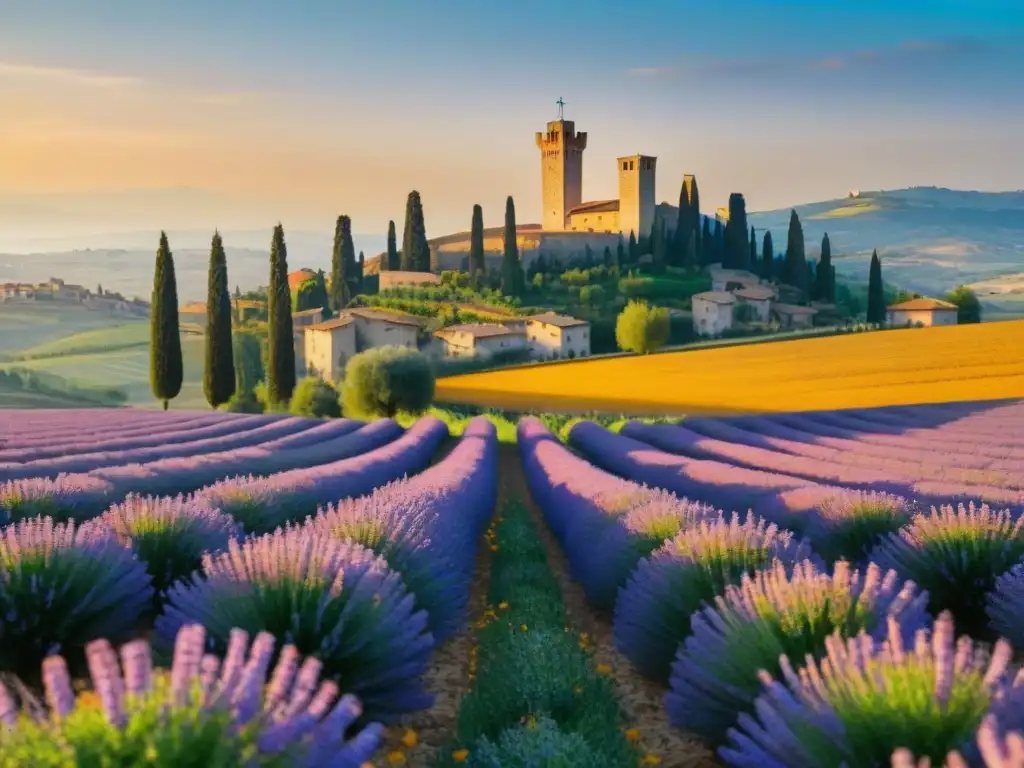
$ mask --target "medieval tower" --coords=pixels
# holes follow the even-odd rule
[[[587,133],[575,133],[574,122],[560,119],[548,122],[546,133],[536,132],[536,143],[542,154],[542,201],[543,209],[542,226],[544,230],[561,231],[567,228],[568,212],[582,202],[582,167],[583,153],[587,144]]]
[[[655,215],[655,175],[656,157],[639,155],[617,158],[619,182],[619,229],[626,237],[631,231],[638,237],[649,235],[652,229]]]

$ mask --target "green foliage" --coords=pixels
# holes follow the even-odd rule
[[[358,290],[361,280],[357,273],[358,269],[356,262],[354,246],[352,238],[350,217],[343,215],[337,218],[332,255],[332,269],[330,289],[330,304],[332,310],[337,311],[346,307]]]
[[[254,393],[244,393],[236,392],[227,403],[222,406],[221,410],[232,413],[251,414],[257,414],[264,413],[264,407]]]
[[[782,278],[782,282],[807,291],[807,267],[803,229],[797,213],[793,210],[790,218],[786,253]]]
[[[483,230],[483,222],[482,207],[478,204],[473,206],[471,225],[470,246],[468,269],[471,275],[474,288],[479,288],[486,271]]]
[[[618,284],[618,291],[628,299],[664,300],[673,299],[685,300],[700,292],[710,289],[710,279],[704,274],[700,274],[681,279],[676,279],[672,277],[638,277],[631,275],[620,280]]]
[[[430,270],[430,251],[426,234],[423,207],[419,192],[414,190],[409,195],[407,201],[405,225],[401,255],[401,269],[405,271],[425,272]]]
[[[287,277],[287,252],[283,227],[279,223],[274,230],[270,254],[270,281],[268,291],[268,362],[266,368],[267,395],[272,403],[288,403],[296,383],[296,369],[291,305]]]
[[[10,368],[5,370],[0,370],[0,392],[29,392],[86,405],[116,406],[124,404],[128,399],[127,394],[121,389],[114,387],[92,387],[73,383],[61,376],[48,372],[31,370],[20,368]]]
[[[150,385],[153,395],[163,403],[164,411],[168,408],[169,401],[180,393],[183,380],[183,369],[181,343],[178,314],[178,301],[174,263],[166,234],[161,232],[154,274],[154,287],[151,302],[150,333]]]
[[[967,286],[961,285],[947,295],[944,299],[958,307],[958,324],[980,323],[982,319],[982,309],[980,301],[974,291]]]
[[[666,309],[649,306],[646,302],[631,301],[618,317],[616,325],[616,340],[620,349],[641,354],[647,354],[656,350],[665,344],[668,338],[670,327],[669,315]]]
[[[775,277],[775,271],[774,267],[775,259],[774,247],[771,232],[765,231],[762,244],[762,251],[760,269],[760,276],[769,281]]]
[[[293,310],[297,312],[320,308],[328,310],[330,306],[330,299],[328,295],[325,276],[322,270],[318,270],[315,276],[301,283],[295,292],[293,303]]]
[[[731,193],[728,204],[729,218],[725,228],[725,252],[723,256],[723,267],[739,269],[747,269],[749,256],[747,217],[744,196],[740,193]]]
[[[506,296],[521,297],[524,279],[518,251],[515,210],[513,198],[509,196],[506,201],[504,241],[504,253],[502,267],[502,291]]]
[[[242,395],[250,395],[254,392],[256,385],[265,378],[261,351],[261,339],[253,332],[238,332],[234,338],[234,368],[236,376],[236,382],[235,393]]]
[[[816,279],[812,293],[813,298],[825,302],[835,302],[835,278],[834,269],[832,265],[830,240],[826,232],[822,238],[821,252],[816,271]]]
[[[343,389],[344,412],[352,417],[393,416],[398,412],[421,413],[429,407],[433,399],[435,382],[434,373],[427,358],[421,352],[398,346],[385,346],[368,350],[353,356],[347,365]]]
[[[382,258],[380,267],[380,271],[397,271],[400,267],[399,256],[397,248],[397,242],[395,222],[393,220],[389,220],[387,236],[387,241],[386,252]]]
[[[205,337],[205,360],[203,390],[208,403],[215,409],[229,400],[234,393],[236,384],[232,344],[232,329],[231,306],[228,284],[226,256],[219,231],[214,233],[211,246],[208,281],[207,308],[207,319]]]
[[[339,393],[331,384],[317,377],[306,377],[299,382],[293,394],[289,410],[293,415],[320,418],[338,418],[342,416]]]
[[[869,281],[867,303],[867,314],[866,319],[867,323],[882,324],[886,322],[886,305],[880,260],[877,251],[873,251],[869,271]]]
[[[580,302],[586,304],[596,306],[600,305],[605,301],[606,297],[604,290],[600,285],[589,285],[580,289]]]

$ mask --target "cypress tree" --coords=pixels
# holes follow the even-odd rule
[[[154,286],[151,303],[150,350],[150,384],[153,395],[163,403],[163,409],[168,410],[169,401],[180,393],[183,379],[183,369],[175,272],[173,259],[166,234],[162,230],[157,253],[154,276]]]
[[[746,269],[749,256],[747,221],[744,196],[740,193],[731,193],[729,200],[729,217],[725,230],[725,247],[726,251],[723,258],[723,266],[738,269]]]
[[[867,311],[867,322],[875,324],[884,324],[886,317],[886,310],[880,260],[875,249],[872,255],[869,272],[868,300]]]
[[[350,216],[341,216],[341,254],[347,286],[346,304],[357,294],[360,283],[358,272],[358,264],[352,236]]]
[[[703,234],[701,228],[701,220],[699,194],[696,176],[691,176],[689,191],[689,210],[691,218],[690,225],[690,229],[695,235],[695,250],[692,257],[695,263],[700,263],[700,258],[699,254],[702,246]]]
[[[505,296],[520,296],[523,280],[522,271],[520,266],[516,235],[517,231],[516,226],[515,210],[513,198],[509,196],[506,202],[504,241],[504,251],[502,277],[502,290]]]
[[[360,251],[359,254],[356,273],[356,278],[357,278],[355,294],[362,293],[362,286],[365,273],[365,259],[363,251]]]
[[[666,265],[667,247],[665,228],[664,221],[656,218],[655,222],[652,229],[651,240],[652,265],[655,273],[663,273]]]
[[[347,305],[351,297],[349,291],[348,263],[346,259],[343,244],[345,224],[348,217],[342,215],[337,218],[333,244],[332,257],[331,279],[329,288],[330,308],[335,312],[339,311]]]
[[[471,223],[469,265],[470,276],[475,289],[479,289],[484,280],[486,269],[484,246],[483,225],[482,206],[477,204],[473,206]]]
[[[603,254],[603,260],[604,266],[609,268],[614,264],[612,252],[610,246],[605,246]]]
[[[713,261],[711,252],[712,234],[710,220],[704,216],[697,243],[697,264],[701,266],[705,266]]]
[[[756,273],[758,270],[759,264],[758,249],[756,239],[756,233],[755,229],[752,225],[750,229],[749,249],[748,269]]]
[[[628,242],[628,252],[629,262],[632,266],[636,264],[639,256],[638,249],[638,244],[635,233],[631,230]]]
[[[775,255],[771,232],[766,230],[763,238],[762,249],[761,269],[760,273],[762,278],[769,280],[774,279],[774,263]]]
[[[420,194],[415,190],[410,192],[407,201],[405,225],[401,258],[401,266],[403,270],[409,271],[426,272],[430,270],[431,256],[428,242],[426,236],[424,216]]]
[[[212,238],[208,278],[207,317],[205,340],[205,361],[203,387],[205,397],[213,409],[230,400],[236,385],[232,344],[231,304],[228,286],[226,256],[219,231]]]
[[[807,287],[806,257],[803,231],[802,226],[796,211],[792,209],[789,225],[783,282],[806,291]]]
[[[269,399],[276,404],[284,403],[290,400],[296,381],[296,368],[290,296],[287,278],[288,273],[286,244],[282,225],[278,224],[274,229],[270,255],[270,277],[268,289],[268,361],[266,373]]]
[[[616,264],[620,269],[624,267],[626,262],[626,254],[624,241],[620,233],[619,241],[617,245],[616,254]]]
[[[385,257],[382,260],[381,271],[394,271],[400,268],[397,248],[395,222],[391,219],[389,222],[387,236],[387,249]]]
[[[820,257],[818,262],[814,295],[818,300],[829,302],[834,301],[833,278],[833,272],[830,241],[827,233],[825,233],[822,240]]]
[[[688,260],[687,250],[693,225],[690,197],[686,178],[685,177],[680,190],[676,226],[672,239],[671,249],[673,253],[672,263],[682,267]]]
[[[709,263],[722,263],[724,267],[724,242],[725,238],[721,220],[716,217],[713,234],[712,255]]]

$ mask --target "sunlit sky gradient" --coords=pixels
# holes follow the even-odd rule
[[[842,196],[847,190],[929,185],[991,190],[1024,188],[1024,1],[1011,0],[815,0],[811,2],[644,0],[617,2],[433,0],[302,1],[178,0],[174,2],[6,0],[0,7],[0,206],[34,212],[22,221],[53,228],[39,211],[110,199],[105,194],[138,189],[169,189],[158,212],[128,205],[103,217],[103,225],[127,230],[159,219],[163,227],[288,225],[329,229],[335,214],[349,213],[357,232],[383,232],[390,217],[401,221],[407,192],[416,187],[423,194],[429,235],[468,228],[472,203],[483,203],[488,224],[499,224],[505,195],[515,196],[521,222],[539,220],[539,159],[532,135],[556,115],[555,99],[565,97],[567,116],[590,135],[584,163],[585,198],[616,197],[614,157],[641,151],[658,156],[658,200],[675,199],[683,173],[697,173],[705,209],[725,204],[729,192],[743,191],[753,211]]]

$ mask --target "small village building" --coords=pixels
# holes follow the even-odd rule
[[[920,325],[927,327],[956,325],[958,321],[958,307],[951,303],[931,298],[918,298],[895,304],[887,307],[887,324],[893,327],[916,326]]]
[[[443,343],[445,357],[486,357],[505,352],[524,349],[526,345],[526,332],[498,324],[458,324],[436,331],[433,335]]]
[[[321,323],[323,320],[323,308],[312,308],[314,309],[303,310],[292,314],[293,329],[301,329],[307,326]]]
[[[733,327],[733,311],[738,299],[731,293],[723,291],[708,291],[694,295],[691,299],[692,313],[694,331],[700,336],[716,336]]]
[[[772,301],[775,297],[775,291],[771,287],[759,285],[751,285],[733,291],[733,295],[739,299],[742,304],[750,307],[752,315],[750,319],[762,322],[769,322]]]
[[[381,271],[379,275],[379,290],[385,290],[391,288],[411,286],[435,286],[440,285],[440,277],[434,273],[428,272],[404,271]]]
[[[526,334],[529,345],[539,356],[557,359],[589,357],[591,353],[590,322],[554,313],[545,313],[526,318]]]
[[[807,306],[782,303],[774,303],[772,307],[772,312],[783,329],[807,328],[812,326],[814,318],[819,311],[815,308]]]
[[[341,379],[348,360],[357,353],[355,319],[346,315],[334,319],[307,326],[303,330],[303,369],[327,381],[335,382]]]
[[[756,275],[748,271],[723,268],[713,264],[708,271],[712,281],[712,292],[726,292],[761,285],[761,279]]]
[[[376,309],[358,308],[344,310],[342,314],[351,317],[355,320],[356,341],[359,351],[382,346],[394,345],[417,349],[420,333],[425,328],[426,320],[416,316]]]

